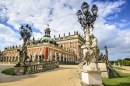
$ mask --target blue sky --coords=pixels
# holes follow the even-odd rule
[[[3,50],[5,46],[6,47],[12,46],[14,45],[18,45],[22,43],[23,42],[19,40],[20,38],[19,31],[19,27],[24,24],[28,24],[32,27],[33,31],[33,35],[36,39],[41,38],[44,34],[44,30],[47,26],[48,23],[50,25],[51,33],[51,37],[53,38],[55,34],[57,38],[60,33],[62,37],[64,33],[68,36],[68,33],[74,34],[74,31],[78,31],[83,36],[83,32],[77,18],[76,14],[77,10],[81,9],[81,4],[85,1],[90,5],[90,8],[95,3],[98,7],[98,17],[94,25],[95,29],[91,32],[98,38],[98,44],[100,49],[104,54],[104,48],[105,44],[108,48],[109,54],[109,59],[111,60],[115,60],[121,58],[130,57],[130,10],[129,12],[130,6],[130,2],[129,0],[0,0],[0,50]]]

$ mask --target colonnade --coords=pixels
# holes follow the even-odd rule
[[[38,49],[32,49],[34,50],[28,49],[27,51],[27,55],[30,59],[32,61],[41,61],[39,60],[46,61],[52,61],[65,62],[63,63],[68,62],[74,62],[76,59],[74,55],[75,54],[68,54],[66,51],[66,53],[63,51],[64,52],[52,49],[47,49],[47,51],[46,53],[44,48],[40,48]],[[4,62],[19,62],[19,57],[20,59],[19,54],[17,51],[11,51],[13,52],[8,52],[7,54],[7,52],[2,56],[1,61]],[[46,54],[48,55],[45,55]]]

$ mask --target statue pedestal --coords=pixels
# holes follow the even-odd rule
[[[81,72],[81,84],[83,84],[83,86],[89,86],[87,85],[91,86],[89,85],[103,86],[102,81],[101,75],[101,71],[96,71],[90,70],[88,71],[84,70],[79,71]]]
[[[103,72],[101,74],[102,78],[108,78],[108,73],[107,69],[106,62],[98,62],[98,67],[101,69],[99,70]]]

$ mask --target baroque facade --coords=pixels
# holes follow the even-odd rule
[[[65,32],[63,38],[62,36],[61,38],[59,33],[59,37],[55,37],[54,35],[54,39],[50,37],[50,32],[52,31],[48,28],[47,27],[44,31],[44,36],[37,40],[35,40],[34,36],[33,39],[29,41],[28,40],[27,54],[29,58],[33,61],[39,61],[41,59],[45,61],[52,61],[56,60],[60,62],[75,62],[82,59],[83,55],[82,50],[80,47],[85,43],[85,40],[78,34],[78,30],[76,33],[75,31],[73,35],[70,35],[70,31],[68,36],[65,36]],[[4,51],[3,52],[2,50],[1,61],[6,62],[18,62],[19,60],[19,53],[17,51],[18,49],[22,49],[21,48],[20,44],[19,46],[15,45],[17,46],[5,47]]]

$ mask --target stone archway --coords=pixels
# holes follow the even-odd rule
[[[65,62],[65,57],[63,53],[62,57],[63,55],[63,62]]]
[[[59,53],[56,53],[56,58],[59,63]]]
[[[66,57],[64,57],[64,61],[66,64]]]
[[[40,60],[38,59],[38,55],[36,53],[35,60],[36,61]]]
[[[15,56],[15,62],[17,62],[18,58],[18,53],[16,53]]]
[[[44,60],[42,59],[42,55],[39,54],[39,61],[40,61]]]
[[[14,62],[14,54],[13,53],[11,58],[12,60],[10,61]]]
[[[9,62],[11,62],[11,53],[9,57]]]
[[[11,54],[10,58],[10,62],[14,61],[13,60],[13,56]]]
[[[44,55],[42,54],[42,50],[40,48],[39,57],[39,61],[42,61],[44,59]]]
[[[61,57],[61,62],[63,62],[63,54]]]
[[[15,62],[19,61],[18,60],[18,56],[16,56]]]
[[[68,56],[66,54],[66,62],[68,62]]]
[[[30,55],[30,60],[33,61],[32,55]]]

